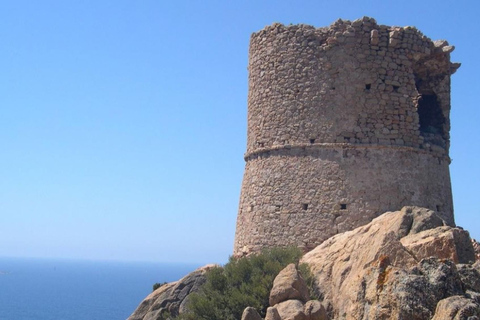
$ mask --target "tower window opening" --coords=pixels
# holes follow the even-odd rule
[[[366,90],[370,90],[371,88],[371,84],[366,84],[365,87]]]
[[[347,204],[340,204],[340,209],[342,210],[346,210],[347,208]]]
[[[436,94],[422,94],[418,102],[418,108],[420,132],[423,137],[424,137],[426,142],[443,147],[446,145],[446,141],[444,131],[444,125],[446,121],[437,98]]]
[[[437,212],[441,212],[442,210],[440,209],[442,209],[441,205],[436,205],[436,210]]]
[[[399,86],[394,85],[393,88],[394,92],[398,92]]]
[[[424,142],[445,148],[447,143],[447,138],[445,130],[445,125],[448,121],[443,113],[442,106],[440,103],[436,94],[432,82],[419,75],[415,75],[415,85],[419,95],[417,102],[417,110],[419,118],[419,130],[421,135],[424,139]]]
[[[308,204],[302,204],[302,208],[303,210],[307,210],[308,208]]]
[[[420,130],[423,133],[428,133],[439,134],[443,135],[443,126],[445,123],[445,117],[444,117],[436,96],[435,94],[431,94],[427,95],[421,95],[421,96],[418,102],[418,107]]]
[[[315,143],[315,139],[310,139],[309,142],[310,140],[310,144],[314,144]]]

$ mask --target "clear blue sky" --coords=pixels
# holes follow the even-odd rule
[[[480,85],[478,18],[480,10],[478,1],[291,1],[207,1],[45,0],[41,1],[5,0],[0,3],[0,256],[140,260],[205,263],[226,261],[232,250],[246,139],[247,60],[250,34],[274,22],[311,24],[318,27],[328,25],[340,18],[353,20],[366,15],[374,17],[381,24],[416,27],[433,40],[446,39],[456,47],[451,59],[463,65],[452,78],[452,95],[451,168],[457,224],[469,229],[473,236],[480,239],[479,202],[480,178],[478,129],[480,121],[478,96]]]

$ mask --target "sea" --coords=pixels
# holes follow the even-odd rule
[[[126,319],[146,296],[151,293],[153,284],[178,280],[200,266],[200,264],[176,264],[160,263],[93,261],[50,259],[0,258],[0,320],[109,320]]]

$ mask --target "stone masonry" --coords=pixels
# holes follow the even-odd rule
[[[450,92],[450,77],[460,65],[449,61],[454,48],[445,41],[432,41],[413,27],[394,27],[378,25],[374,19],[365,17],[352,22],[339,20],[326,28],[315,28],[311,26],[273,24],[252,35],[249,56],[248,133],[246,162],[237,221],[234,254],[239,255],[257,251],[265,247],[295,245],[308,251],[333,235],[366,224],[384,212],[397,210],[407,205],[426,207],[435,211],[450,225],[454,225],[453,208],[449,170]]]

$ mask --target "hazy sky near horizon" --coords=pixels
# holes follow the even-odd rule
[[[6,0],[0,4],[0,188],[0,256],[163,261],[167,262],[224,263],[232,251],[239,194],[244,165],[243,156],[246,146],[247,71],[249,37],[251,33],[275,22],[310,24],[319,27],[329,25],[339,18],[353,20],[366,16],[374,17],[380,25],[415,26],[433,40],[446,39],[457,48],[452,54],[452,61],[462,63],[462,67],[452,76],[451,149],[451,171],[457,224],[469,230],[474,238],[480,239],[479,198],[480,177],[478,128],[480,121],[477,95],[480,91],[478,16],[480,4],[476,1],[317,1],[205,1],[47,0],[42,1]]]

